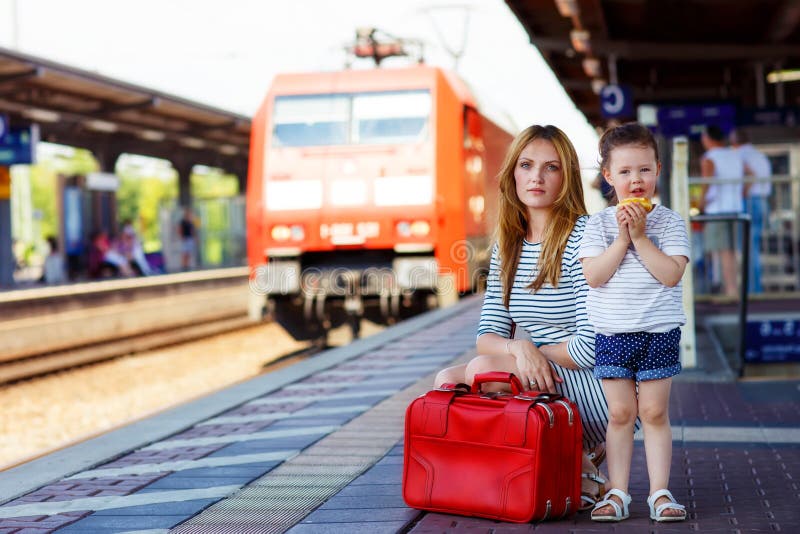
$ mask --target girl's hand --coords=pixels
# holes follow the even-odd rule
[[[519,377],[526,389],[538,390],[543,392],[556,393],[555,383],[564,382],[555,372],[551,366],[549,361],[535,345],[528,340],[519,339],[512,342],[509,347],[510,352],[516,358],[516,364],[521,376]]]
[[[645,228],[647,212],[645,210],[639,203],[632,203],[630,204],[626,204],[622,209],[625,213],[625,218],[627,225],[630,240],[634,241],[645,236]]]
[[[629,245],[631,241],[631,237],[629,233],[628,220],[628,215],[623,206],[617,210],[616,214],[616,218],[619,232],[618,239],[619,240]]]

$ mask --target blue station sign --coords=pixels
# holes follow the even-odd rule
[[[800,361],[800,319],[788,319],[784,320],[747,321],[747,343],[745,353],[745,362],[750,363],[771,363]]]
[[[604,118],[629,118],[634,116],[633,101],[632,91],[629,86],[609,84],[603,87],[600,93],[601,107],[601,113]]]
[[[722,129],[724,133],[729,133],[734,127],[736,116],[736,108],[729,104],[699,104],[697,105],[665,106],[659,106],[657,112],[657,131],[666,137],[672,137],[684,135],[692,137],[699,137],[705,126],[715,125]]]
[[[17,128],[11,127],[6,130],[4,135],[0,139],[0,165],[29,164],[33,162],[33,138],[31,128]]]

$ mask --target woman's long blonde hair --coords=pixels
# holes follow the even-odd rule
[[[542,241],[542,248],[537,267],[538,274],[528,287],[535,292],[547,282],[556,288],[560,278],[562,257],[570,234],[578,217],[586,213],[579,163],[575,149],[566,135],[554,125],[532,125],[521,132],[514,140],[509,148],[499,175],[500,197],[497,235],[499,250],[501,284],[503,289],[503,305],[509,307],[511,292],[520,258],[523,240],[526,236],[529,224],[527,207],[521,202],[517,194],[514,173],[520,154],[529,143],[537,139],[545,139],[552,143],[560,159],[563,178],[562,187],[552,206],[550,223],[546,226]]]

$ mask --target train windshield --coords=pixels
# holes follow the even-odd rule
[[[276,97],[274,111],[273,146],[319,146],[361,144],[402,144],[420,142],[427,138],[431,104],[430,92],[426,90],[416,91],[380,92],[345,94],[289,96]]]

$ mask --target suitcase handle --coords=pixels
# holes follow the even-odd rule
[[[438,387],[439,388],[433,388],[438,391],[455,391],[457,395],[461,394],[465,394],[470,393],[471,389],[469,385],[464,383],[444,383]]]
[[[472,385],[472,393],[481,393],[481,384],[492,382],[498,382],[510,384],[513,395],[518,395],[524,390],[521,382],[513,373],[494,371],[492,372],[480,373],[475,375]]]

